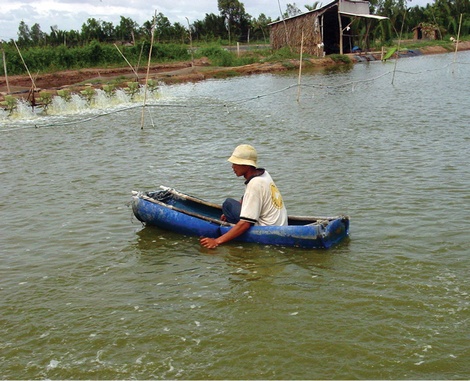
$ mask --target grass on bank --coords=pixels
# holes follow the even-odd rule
[[[64,46],[54,47],[36,47],[25,49],[21,53],[31,73],[52,73],[65,70],[78,70],[88,68],[119,68],[127,66],[123,56],[135,67],[145,67],[147,63],[150,46],[148,42],[140,42],[133,46],[116,46],[112,44],[105,44],[94,41],[88,45],[81,47],[68,48]],[[298,59],[299,54],[286,47],[278,50],[271,50],[268,45],[253,44],[248,46],[242,46],[239,55],[235,47],[228,49],[218,41],[218,43],[204,44],[193,49],[193,55],[187,45],[181,44],[153,44],[151,63],[166,63],[190,61],[193,57],[196,59],[204,57],[208,58],[212,66],[229,67],[242,66],[259,62],[280,62],[288,66],[289,60]],[[18,52],[13,46],[4,45],[7,69],[8,75],[23,75],[28,73]],[[404,40],[400,45],[409,49],[416,49],[431,46],[440,46],[451,52],[455,47],[447,35],[443,40],[429,41],[422,41]],[[350,63],[349,58],[344,55],[334,54],[327,56],[338,63]],[[470,41],[470,36],[464,36],[461,41]],[[5,75],[2,64],[0,70],[0,75]],[[316,58],[316,57],[304,54],[304,58]]]

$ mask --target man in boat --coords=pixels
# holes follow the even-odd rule
[[[282,226],[287,225],[287,212],[281,195],[273,180],[269,174],[265,169],[257,167],[257,153],[254,147],[245,143],[236,147],[228,161],[232,163],[232,168],[237,177],[245,177],[245,192],[241,202],[229,198],[222,205],[223,214],[220,219],[236,224],[226,233],[216,239],[204,237],[199,240],[202,246],[212,249],[224,243],[234,239],[246,232],[252,225],[271,226]]]

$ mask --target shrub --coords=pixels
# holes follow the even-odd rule
[[[352,62],[350,58],[346,55],[337,54],[333,54],[329,56],[334,62],[338,63],[342,63],[351,64]]]
[[[266,61],[276,61],[286,59],[293,59],[291,58],[297,59],[299,56],[299,54],[291,51],[292,50],[288,47],[284,47],[282,48],[277,50],[271,51],[271,55],[267,56]]]
[[[200,49],[196,51],[196,56],[201,57],[208,57],[211,61],[213,65],[218,66],[222,66],[226,67],[231,66],[235,66],[236,56],[232,53],[228,51],[220,46],[214,45],[210,45]]]
[[[56,48],[56,54],[55,59],[52,63],[59,69],[70,69],[73,65],[74,62],[73,57],[70,50],[65,47],[64,45],[61,45]]]

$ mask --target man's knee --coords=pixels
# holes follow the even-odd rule
[[[227,222],[232,223],[236,223],[240,221],[241,204],[240,202],[232,198],[228,198],[223,202],[222,207],[222,211],[226,218]]]

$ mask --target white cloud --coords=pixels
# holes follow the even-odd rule
[[[40,25],[42,32],[50,33],[50,27],[55,25],[61,30],[81,30],[81,26],[90,18],[100,19],[118,25],[120,21],[120,16],[129,17],[140,25],[151,19],[155,12],[164,14],[173,23],[178,22],[186,26],[187,22],[186,17],[192,22],[204,19],[205,15],[210,13],[219,14],[216,0],[162,0],[154,3],[143,0],[38,0],[0,0],[0,39],[8,40],[17,38],[18,26],[22,20],[30,27],[36,23]],[[242,2],[247,13],[254,17],[258,17],[262,13],[274,19],[279,16],[279,5],[278,0],[246,0]],[[314,1],[299,0],[293,1],[279,0],[282,10],[285,11],[286,3],[294,3],[303,10],[303,4],[313,4]],[[408,6],[424,5],[430,0],[412,0]],[[324,5],[331,1],[327,0],[319,2]]]

